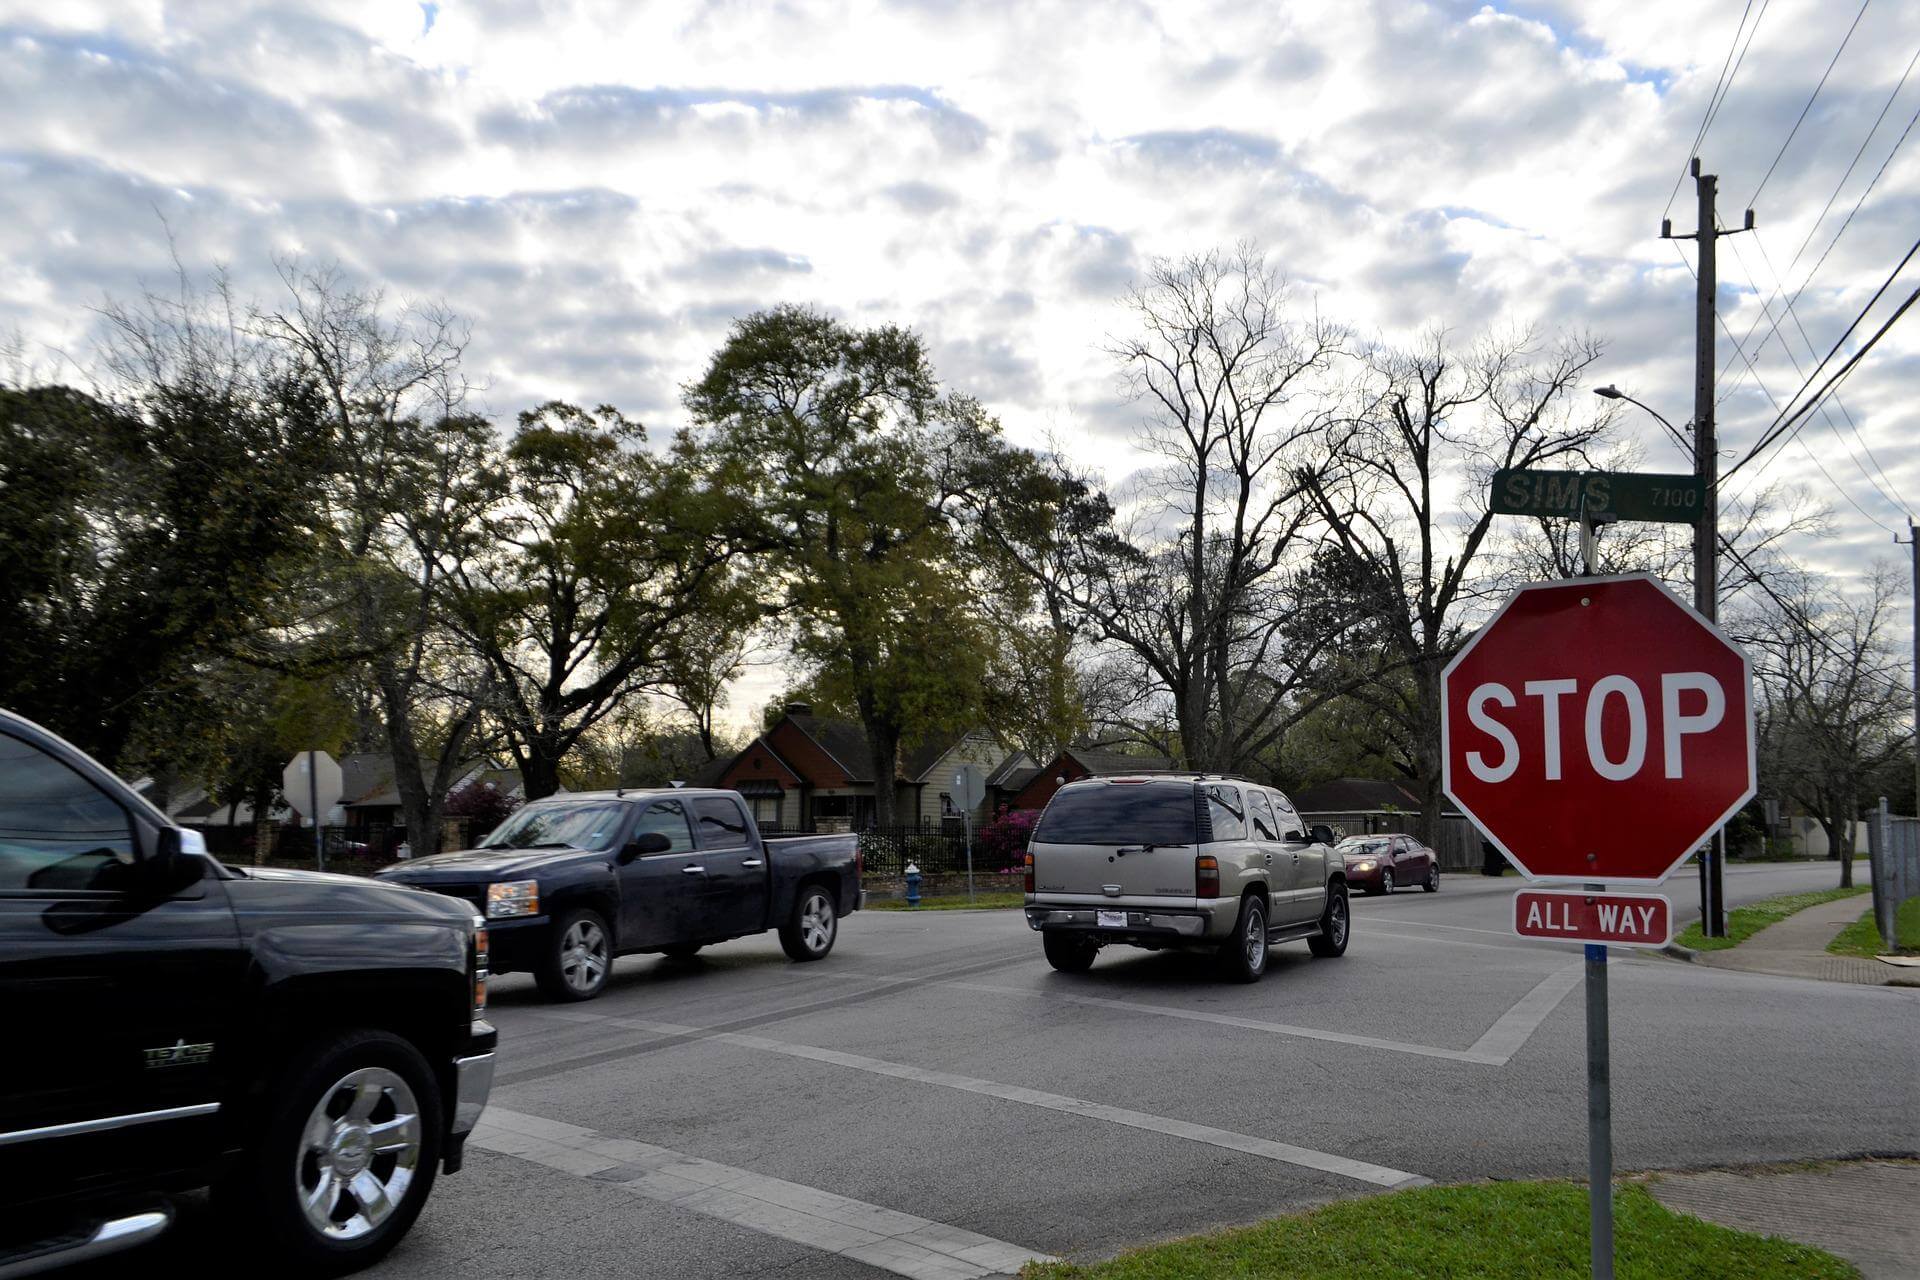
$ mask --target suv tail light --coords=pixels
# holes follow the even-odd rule
[[[1035,863],[1034,854],[1029,850],[1024,856],[1024,892],[1029,893],[1035,893]]]
[[[1202,855],[1195,858],[1196,898],[1219,898],[1220,883],[1218,861],[1214,856]]]

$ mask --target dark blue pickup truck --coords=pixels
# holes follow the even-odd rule
[[[464,899],[486,916],[491,931],[491,972],[530,971],[549,999],[578,1002],[601,994],[617,955],[650,952],[689,957],[703,946],[776,928],[789,958],[806,962],[827,956],[837,936],[838,919],[861,906],[861,860],[856,836],[843,834],[764,839],[734,791],[677,788],[565,794],[535,801],[517,812],[473,850],[435,855],[385,867],[377,877]]]

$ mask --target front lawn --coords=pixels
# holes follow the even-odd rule
[[[1134,1251],[1099,1264],[1028,1264],[1022,1280],[1471,1280],[1562,1280],[1588,1274],[1588,1201],[1584,1185],[1553,1180],[1423,1188],[1333,1204],[1310,1212]],[[1818,1249],[1725,1228],[1665,1208],[1639,1185],[1620,1185],[1615,1198],[1616,1274],[1619,1280],[1839,1280],[1860,1275],[1852,1265]]]
[[[1873,913],[1870,908],[1861,918],[1841,932],[1827,948],[1832,954],[1869,957],[1885,953],[1884,943],[1873,917]],[[1920,897],[1907,899],[1896,915],[1896,954],[1920,954]]]
[[[916,907],[910,907],[904,899],[870,899],[867,904],[868,910],[919,911],[935,910],[1000,909],[1023,906],[1025,901],[1024,892],[980,891],[971,901],[965,893],[936,897],[923,897]]]
[[[1676,940],[1680,945],[1696,950],[1718,950],[1734,947],[1762,929],[1804,909],[1839,899],[1868,893],[1870,886],[1858,885],[1851,887],[1776,896],[1730,910],[1727,917],[1727,936],[1710,939],[1703,934],[1701,922],[1697,921],[1687,926]]]

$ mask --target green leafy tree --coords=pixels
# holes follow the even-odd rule
[[[960,522],[966,485],[980,478],[980,459],[998,444],[992,423],[960,402],[942,402],[921,339],[899,326],[855,329],[811,309],[786,305],[741,319],[684,400],[700,429],[698,441],[756,526],[753,535],[767,562],[775,608],[826,699],[851,704],[864,728],[876,776],[876,821],[895,824],[894,778],[903,742],[978,723],[986,641],[974,603]]]
[[[724,569],[737,550],[725,533],[724,507],[683,448],[663,458],[644,450],[644,430],[608,405],[590,411],[554,401],[521,416],[520,426],[488,480],[493,493],[486,544],[450,567],[449,622],[488,674],[488,709],[502,727],[532,799],[558,791],[563,761],[591,729],[630,700],[667,682],[671,658],[683,657],[715,616],[737,607]]]

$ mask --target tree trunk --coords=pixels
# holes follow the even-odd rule
[[[557,793],[560,789],[559,769],[564,750],[559,749],[550,741],[535,737],[525,745],[521,760],[523,786],[527,800],[540,799]]]
[[[865,724],[873,773],[875,825],[883,828],[899,825],[895,781],[901,734],[896,726],[871,720]]]
[[[1853,883],[1853,861],[1842,841],[1845,825],[1843,820],[1822,815],[1820,825],[1828,840],[1829,848],[1828,857],[1837,859],[1840,864],[1839,888],[1851,888]]]

